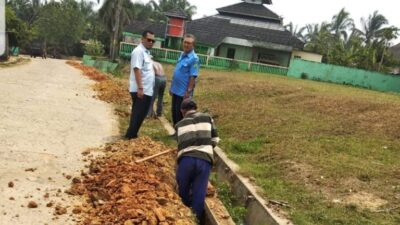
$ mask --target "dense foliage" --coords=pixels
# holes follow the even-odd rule
[[[119,45],[118,44],[122,34],[122,28],[134,20],[148,20],[158,22],[165,22],[166,18],[162,13],[178,6],[184,9],[190,18],[195,13],[196,7],[189,4],[188,0],[168,0],[152,1],[146,4],[138,2],[133,3],[131,0],[98,0],[97,2],[81,0],[62,0],[58,1],[48,0],[43,1],[39,0],[8,0],[6,10],[6,26],[9,33],[10,41],[10,46],[18,46],[27,51],[32,40],[38,40],[45,41],[50,55],[53,52],[61,53],[67,55],[82,55],[84,48],[81,43],[81,40],[87,40],[91,39],[98,40],[105,46],[105,50],[109,55],[110,59],[114,60],[117,55]],[[94,9],[99,7],[99,11]]]
[[[305,43],[305,50],[323,55],[323,62],[333,64],[369,70],[388,72],[389,68],[398,63],[393,58],[388,51],[392,40],[396,39],[399,33],[399,29],[393,26],[389,26],[389,21],[377,11],[373,12],[367,19],[361,18],[362,27],[360,29],[356,27],[354,22],[349,13],[342,9],[338,14],[333,16],[330,23],[324,22],[320,24],[309,24],[299,29],[294,28],[292,22],[285,27]]]

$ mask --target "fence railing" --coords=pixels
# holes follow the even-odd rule
[[[205,55],[201,54],[197,54],[199,58],[201,66],[204,67],[220,69],[236,69],[246,71],[252,71],[256,72],[276,74],[281,75],[287,75],[288,71],[288,67],[283,67],[247,61],[230,59],[221,57]],[[174,63],[177,61],[181,53],[182,52],[170,49],[160,48],[152,48],[150,51],[153,56],[156,60],[165,62]],[[124,42],[120,42],[120,57],[127,59],[130,59],[132,50],[138,45],[130,43]]]

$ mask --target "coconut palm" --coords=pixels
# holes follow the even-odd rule
[[[333,16],[332,19],[330,26],[331,31],[332,31],[336,38],[341,38],[342,36],[344,40],[347,40],[348,34],[347,36],[347,32],[348,30],[353,28],[354,27],[354,23],[353,19],[350,18],[350,14],[348,12],[347,13],[343,7],[338,14]]]
[[[193,5],[192,5],[186,0],[158,0],[158,4],[155,0],[151,0],[149,3],[152,7],[154,11],[154,20],[159,21],[166,21],[166,17],[165,17],[164,13],[170,10],[177,8],[184,10],[184,12],[188,15],[189,19],[196,13],[197,7]]]
[[[387,50],[390,46],[390,41],[397,38],[399,30],[397,27],[391,26],[393,27],[385,28],[382,31],[383,35],[382,44],[383,48],[380,61],[379,64],[378,71],[381,71],[382,66],[385,54],[386,54]]]
[[[382,37],[383,33],[383,26],[387,24],[388,24],[388,20],[382,15],[377,12],[379,11],[374,11],[373,15],[369,15],[368,19],[361,18],[362,28],[361,32],[365,38],[365,42],[368,46],[374,39]]]
[[[303,34],[303,33],[306,29],[306,27],[303,27],[298,30],[297,24],[294,28],[294,26],[292,22],[290,22],[290,23],[284,26],[286,30],[288,30],[291,34],[304,42],[305,42],[305,38]]]
[[[131,1],[127,0],[104,0],[102,6],[99,11],[99,16],[104,24],[106,29],[110,34],[110,53],[109,55],[111,60],[115,60],[118,47],[118,40],[121,33],[122,27],[127,24],[130,23],[132,15],[130,12],[132,7]],[[97,1],[100,2],[100,0]]]

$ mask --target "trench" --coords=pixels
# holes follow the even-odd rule
[[[250,181],[248,178],[244,177],[239,174],[239,166],[227,157],[223,150],[218,147],[216,147],[214,152],[216,161],[214,168],[216,175],[216,181],[219,183],[227,183],[231,189],[232,193],[237,201],[236,204],[243,206],[246,210],[244,218],[244,225],[292,225],[294,224],[283,216],[278,214],[268,207],[268,203],[257,193],[256,188]],[[212,203],[209,199],[206,199],[206,225],[235,224],[231,217],[223,219],[219,218],[213,210]],[[167,132],[171,135],[174,133],[174,129],[166,119],[162,117],[159,118]],[[218,208],[222,208],[229,216],[228,212],[222,202],[218,200]]]

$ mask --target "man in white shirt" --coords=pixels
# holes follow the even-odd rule
[[[130,84],[129,89],[132,99],[132,106],[130,119],[130,123],[125,136],[128,139],[132,139],[136,138],[141,125],[147,114],[151,101],[153,94],[153,89],[155,80],[155,76],[152,62],[150,52],[149,50],[152,48],[155,41],[155,37],[152,31],[147,30],[142,33],[141,43],[132,51],[131,58],[131,64],[129,84]]]

